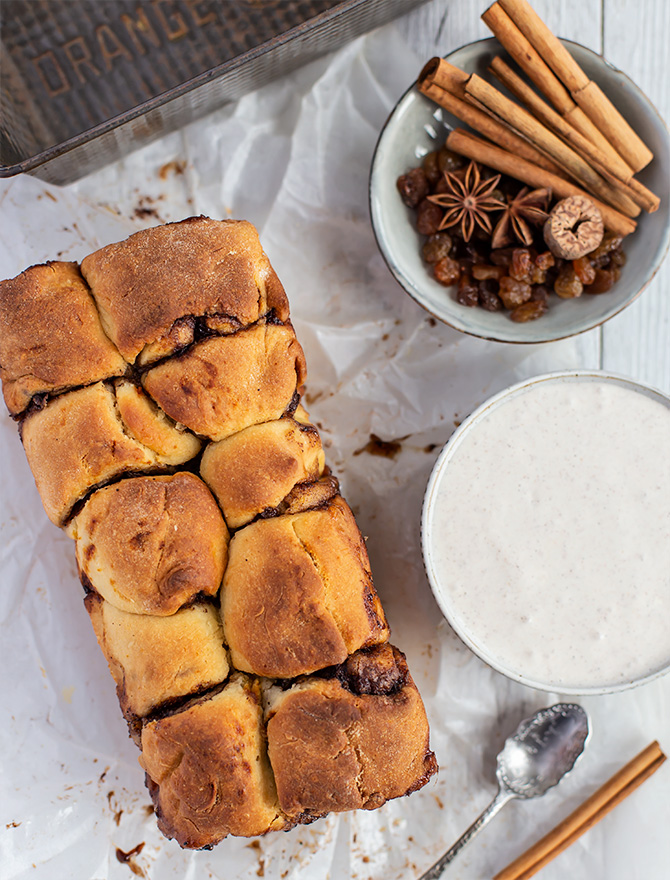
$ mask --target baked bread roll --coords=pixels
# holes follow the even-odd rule
[[[388,629],[379,600],[373,588],[366,549],[350,509],[341,497],[336,497],[323,509],[258,521],[237,532],[231,541],[221,596],[221,609],[225,637],[236,669],[276,678],[290,678],[340,663],[354,650],[388,639]]]
[[[290,322],[286,297],[250,223],[193,218],[136,234],[89,256],[81,264],[55,263],[33,268],[0,287],[0,358],[4,394],[11,412],[18,416],[26,454],[48,516],[74,539],[85,605],[116,684],[121,709],[138,746],[161,830],[187,848],[211,847],[228,834],[251,836],[309,821],[331,810],[371,808],[421,787],[436,770],[424,708],[401,653],[388,644],[389,629],[372,581],[365,543],[325,461],[318,433],[299,402],[305,375],[304,356]]]
[[[181,425],[175,424],[148,396],[137,384],[118,379],[114,384],[116,405],[125,432],[140,443],[150,448],[166,465],[178,465],[190,460],[198,454],[202,445],[200,439],[184,429]]]
[[[305,365],[303,352],[290,326],[268,324],[264,322],[234,334],[214,337],[195,344],[187,352],[151,368],[143,377],[144,388],[170,417],[198,434],[214,440],[220,440],[251,425],[275,419],[294,409],[298,401],[297,389],[304,383]]]
[[[219,614],[211,603],[203,603],[186,606],[170,616],[162,617],[121,611],[95,593],[89,593],[85,601],[98,642],[106,658],[117,687],[117,693],[123,714],[131,722],[178,698],[200,693],[224,681],[229,671]]]
[[[211,697],[198,700],[180,711],[146,723],[141,734],[142,764],[146,771],[148,788],[153,798],[160,829],[168,837],[176,839],[181,846],[193,848],[211,847],[229,834],[249,837],[284,828],[287,823],[280,810],[273,776],[267,757],[259,681],[235,672],[223,689]]]
[[[236,529],[247,524],[259,514],[274,511],[299,483],[311,483],[322,475],[325,465],[325,458],[317,430],[311,425],[289,417],[249,427],[221,441],[209,444],[201,460],[200,473],[216,497],[230,527]]]
[[[275,778],[280,806],[287,816],[294,818],[319,817],[331,811],[378,808],[387,800],[406,794],[422,786],[436,770],[436,761],[428,746],[429,730],[422,702],[407,667],[404,655],[394,647],[386,644],[362,651],[347,660],[330,679],[313,676],[286,690],[271,688],[268,698],[268,751]]]
[[[127,363],[104,332],[93,300],[76,263],[51,262],[29,268],[13,279],[0,282],[0,374],[5,402],[10,413],[16,415],[24,411],[35,395],[49,394],[126,373]]]
[[[209,317],[225,319],[228,327],[245,327],[270,313],[282,322],[288,321],[288,302],[282,286],[261,247],[255,227],[245,221],[217,221],[204,217],[193,218],[138,232],[124,241],[106,246],[85,258],[81,265],[82,274],[89,284],[99,310],[104,329],[124,357],[131,363],[148,347],[156,345],[156,352],[146,351],[143,361],[148,362],[177,350],[183,342],[170,349],[168,337],[176,321],[182,322],[181,329],[185,334],[185,318]]]
[[[164,423],[161,427],[172,432],[171,452],[166,455],[135,439],[125,427],[117,405],[114,386],[109,383],[99,382],[85,388],[60,395],[51,401],[42,409],[29,412],[21,424],[21,435],[26,455],[45,509],[51,521],[60,526],[65,525],[75,505],[95,488],[126,473],[154,470],[191,460],[201,445],[197,438],[174,427],[168,428]]]
[[[228,531],[216,502],[203,482],[193,474],[182,472],[173,476],[141,477],[127,479],[96,491],[72,521],[69,532],[75,541],[77,562],[82,582],[120,610],[136,614],[171,615],[200,596],[217,597],[227,560]]]

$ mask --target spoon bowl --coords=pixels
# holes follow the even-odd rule
[[[498,793],[492,802],[459,839],[419,880],[436,880],[457,854],[509,800],[516,798],[529,799],[543,795],[569,773],[583,751],[589,735],[588,716],[583,708],[575,704],[559,703],[539,711],[529,718],[521,722],[514,734],[507,738],[503,748],[497,758],[496,774],[499,785]]]
[[[583,750],[589,732],[588,719],[584,710],[576,704],[558,704],[549,708],[541,710],[529,719],[522,722],[515,733],[506,740],[504,747],[498,756],[496,773],[501,789],[510,791],[518,798],[529,798],[541,796],[550,788],[554,786],[568,773]]]

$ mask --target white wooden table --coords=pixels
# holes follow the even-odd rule
[[[145,811],[147,799],[133,746],[126,738],[110,679],[83,611],[69,540],[47,524],[8,416],[0,416],[0,538],[17,578],[16,596],[4,580],[0,600],[0,731],[5,775],[1,780],[0,879],[121,880],[131,873],[113,854],[147,841],[138,863],[149,880],[192,878],[295,880],[414,880],[484,809],[494,793],[494,755],[520,718],[551,698],[495,674],[463,647],[442,620],[423,573],[418,528],[422,496],[433,461],[455,424],[489,395],[523,376],[565,367],[605,368],[670,391],[670,261],[666,261],[642,297],[619,316],[575,341],[532,347],[495,346],[432,323],[393,281],[375,247],[367,213],[366,182],[372,150],[384,118],[424,60],[490,34],[480,20],[484,0],[431,0],[383,32],[292,75],[286,92],[279,82],[61,191],[28,179],[0,183],[0,278],[48,258],[79,259],[98,246],[123,237],[135,227],[201,213],[249,218],[255,225],[291,300],[293,318],[310,367],[308,408],[321,428],[328,457],[367,537],[375,580],[393,628],[393,638],[406,654],[427,706],[442,772],[424,791],[373,812],[327,819],[287,835],[271,835],[249,850],[245,841],[229,839],[210,853],[185,854],[161,838]],[[581,700],[593,718],[593,738],[579,769],[558,790],[535,804],[511,804],[449,869],[448,880],[483,880],[504,867],[655,737],[670,754],[670,675],[633,692]],[[662,0],[534,0],[534,6],[555,32],[604,54],[645,91],[667,121],[670,116],[670,4]],[[540,875],[546,880],[665,880],[670,876],[670,761],[654,777]],[[387,439],[412,435],[395,462],[351,452],[363,446],[372,431]],[[332,126],[326,142],[314,121],[339,101],[352,130]],[[184,163],[183,175],[160,173],[174,162]],[[313,154],[330,149],[328,168],[322,168]],[[2,864],[2,853],[11,857],[12,872]]]

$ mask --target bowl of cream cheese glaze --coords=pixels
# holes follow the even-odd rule
[[[574,299],[560,299],[552,292],[548,311],[538,319],[522,323],[513,322],[507,312],[470,308],[456,301],[456,286],[446,287],[436,281],[431,268],[422,258],[422,247],[426,239],[416,229],[414,212],[403,203],[396,186],[397,178],[421,164],[426,154],[441,147],[451,129],[469,127],[421,94],[413,83],[399,100],[381,131],[372,161],[369,184],[369,202],[372,227],[381,254],[394,278],[415,301],[437,319],[464,333],[494,341],[514,343],[538,343],[566,338],[589,330],[600,325],[630,305],[652,280],[664,258],[670,242],[670,136],[664,122],[648,98],[625,74],[611,65],[601,56],[578,44],[565,40],[564,44],[589,77],[597,83],[654,153],[653,161],[638,174],[639,180],[661,198],[660,206],[654,214],[640,213],[636,231],[624,239],[623,248],[627,259],[620,278],[607,294],[582,294]],[[447,55],[447,61],[468,73],[476,73],[499,86],[487,69],[496,54],[514,66],[495,38],[488,38],[471,43]]]
[[[512,679],[538,689],[573,695],[610,693],[650,681],[670,669],[670,397],[619,375],[579,371],[547,374],[517,384],[489,399],[461,424],[440,453],[428,483],[422,514],[422,549],[427,576],[440,609],[461,640],[487,664]]]

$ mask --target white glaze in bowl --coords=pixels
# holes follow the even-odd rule
[[[516,385],[488,400],[460,426],[440,454],[428,484],[422,518],[422,541],[426,571],[439,606],[458,635],[486,663],[516,681],[545,690],[567,694],[608,693],[653,679],[670,667],[670,642],[666,636],[670,612],[670,399],[657,391],[606,373],[584,371],[544,375]]]
[[[403,204],[396,187],[397,177],[420,164],[424,155],[444,142],[448,128],[468,127],[423,96],[413,84],[394,108],[380,136],[372,162],[369,193],[372,224],[379,248],[394,277],[415,300],[437,318],[462,332],[497,341],[523,343],[536,343],[564,338],[589,330],[609,319],[631,303],[651,280],[663,259],[670,241],[670,139],[667,128],[651,103],[631,80],[595,53],[575,43],[564,41],[585,72],[603,89],[654,153],[654,160],[637,177],[661,198],[660,208],[653,214],[640,213],[637,231],[627,238],[624,245],[627,260],[618,283],[606,294],[582,296],[576,299],[559,301],[552,296],[549,311],[537,320],[523,324],[512,322],[507,312],[497,313],[461,305],[454,299],[454,288],[445,288],[432,278],[429,267],[422,261],[421,248],[424,239],[415,230],[412,211]],[[494,38],[469,44],[446,57],[450,62],[469,72],[476,72],[489,79],[488,63],[497,54],[509,59]]]

